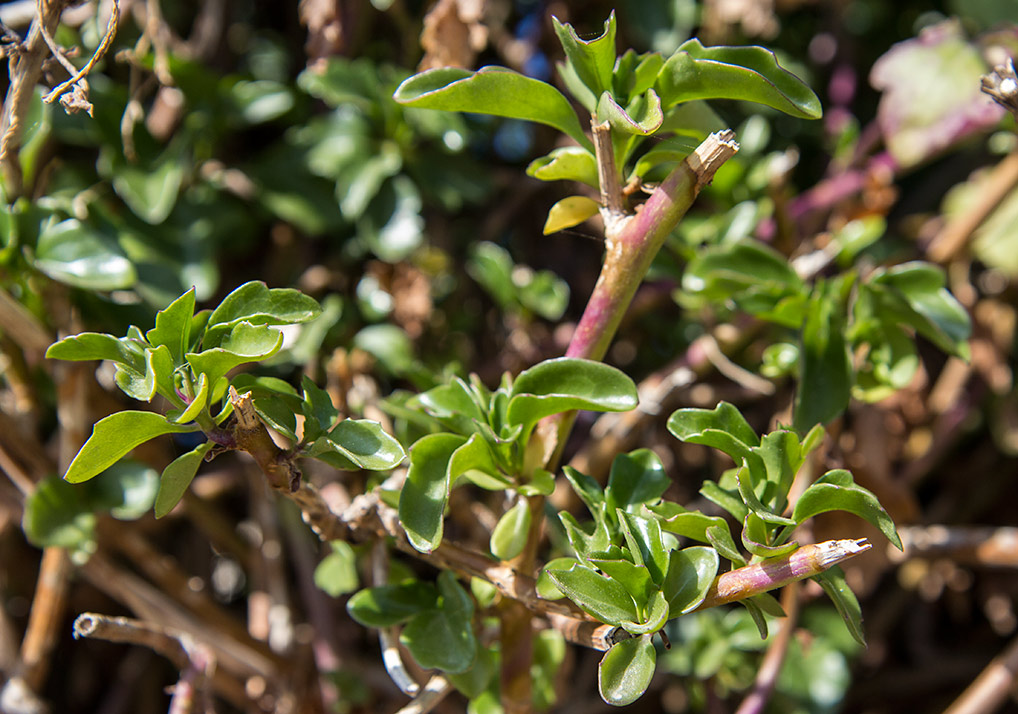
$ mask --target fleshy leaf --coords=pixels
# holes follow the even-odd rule
[[[196,374],[205,373],[210,384],[214,388],[218,380],[234,368],[242,364],[264,360],[276,354],[282,345],[283,336],[280,331],[264,325],[256,325],[246,322],[240,322],[233,325],[223,337],[218,346],[198,353],[188,353],[184,356]]]
[[[347,610],[353,619],[360,624],[367,627],[386,627],[402,623],[419,613],[434,608],[439,597],[435,587],[428,583],[415,581],[396,585],[385,585],[368,588],[360,591],[351,597],[347,604]]]
[[[820,513],[837,510],[847,511],[859,516],[881,531],[888,540],[901,551],[902,545],[893,521],[872,492],[855,484],[851,473],[845,470],[837,469],[826,473],[805,491],[796,503],[792,517],[796,523],[800,523]]]
[[[189,349],[189,339],[195,304],[195,288],[192,288],[155,315],[155,327],[146,332],[146,337],[153,346],[165,345],[169,350],[175,365],[181,364],[184,359],[184,355]]]
[[[645,565],[638,565],[624,559],[615,560],[602,558],[589,558],[588,562],[600,570],[613,580],[623,585],[627,591],[638,604],[644,604],[648,602],[652,594],[657,590],[648,570]]]
[[[154,514],[157,519],[167,515],[177,504],[183,496],[194,477],[204,458],[213,446],[212,442],[205,442],[193,450],[178,457],[163,469],[159,484],[159,489],[155,499]]]
[[[595,96],[600,96],[603,92],[611,90],[613,71],[616,60],[616,50],[615,46],[616,24],[614,10],[605,22],[603,34],[589,40],[582,40],[571,25],[561,23],[556,17],[552,17],[553,25],[570,65],[579,79],[588,87]]]
[[[108,360],[127,365],[138,371],[144,369],[144,344],[127,338],[116,338],[109,334],[85,332],[65,338],[51,345],[46,352],[46,358],[73,361]]]
[[[56,281],[87,290],[115,290],[131,287],[138,280],[135,268],[115,242],[109,237],[76,219],[72,218],[44,228],[37,242],[34,266]]]
[[[722,450],[734,459],[738,463],[752,454],[749,447],[758,446],[760,441],[756,433],[741,414],[738,409],[728,402],[720,402],[714,410],[691,408],[677,410],[670,416],[667,425],[668,431],[681,441],[705,445]]]
[[[409,469],[406,481],[400,494],[399,507],[400,522],[406,530],[411,544],[419,551],[430,552],[440,544],[443,531],[443,517],[450,487],[449,465],[455,451],[467,441],[464,437],[451,434],[431,434],[421,438],[411,448]]]
[[[649,449],[639,449],[626,454],[620,454],[613,460],[605,493],[605,501],[609,513],[614,513],[617,507],[631,513],[638,513],[640,506],[657,502],[672,483],[659,457]]]
[[[946,279],[942,269],[932,264],[916,261],[895,266],[873,277],[872,284],[888,288],[908,307],[901,306],[894,310],[895,316],[921,333],[946,352],[968,359],[967,341],[971,334],[971,321],[965,309],[945,287]]]
[[[654,133],[661,127],[664,120],[660,98],[653,90],[648,90],[645,94],[638,96],[625,108],[619,105],[613,96],[607,92],[603,93],[598,102],[596,114],[599,122],[607,121],[613,130],[620,133],[637,136],[648,136]]]
[[[845,622],[848,629],[854,639],[865,647],[865,636],[862,624],[861,608],[855,595],[847,583],[843,572],[840,567],[836,566],[814,577],[830,598]]]
[[[343,541],[331,541],[330,545],[332,550],[315,568],[313,578],[316,586],[334,598],[355,591],[358,585],[358,578],[356,566],[356,556],[350,544]]]
[[[635,385],[630,378],[618,369],[595,361],[570,358],[558,358],[545,361],[521,373],[514,382],[507,415],[510,424],[532,425],[542,418],[552,414],[580,409],[604,412],[628,411],[637,405],[638,397]]]
[[[661,590],[654,590],[645,606],[641,607],[643,617],[637,622],[623,621],[619,624],[629,633],[635,635],[642,635],[656,632],[664,626],[668,618],[669,611],[668,602]]]
[[[566,97],[550,84],[523,75],[506,68],[489,66],[475,72],[451,67],[428,70],[408,78],[398,87],[393,96],[396,101],[407,106],[440,110],[479,113],[538,122],[554,127],[576,140],[580,145],[589,149],[593,146],[584,134],[575,112]]]
[[[656,653],[651,634],[646,634],[636,638],[628,639],[613,645],[601,660],[598,670],[598,685],[600,695],[606,703],[616,706],[624,706],[632,703],[641,697],[648,687],[656,669]]]
[[[705,47],[694,37],[685,43],[665,62],[655,85],[666,108],[690,100],[712,99],[733,99],[757,102],[799,118],[816,119],[822,117],[822,108],[816,94],[800,79],[780,66],[773,52],[761,47]]]
[[[669,603],[669,619],[692,611],[702,603],[721,565],[718,553],[715,549],[703,546],[694,546],[685,549],[670,551],[668,570],[662,585],[662,590]]]
[[[624,621],[635,621],[639,618],[636,604],[623,585],[581,564],[577,564],[566,570],[557,570],[546,568],[546,572],[561,592],[568,597],[587,613],[604,623],[618,625]]]
[[[799,380],[794,409],[794,427],[802,435],[817,424],[824,424],[840,415],[849,403],[852,378],[852,364],[845,338],[843,310],[835,288],[819,283],[810,299],[805,324],[801,335]]]
[[[599,204],[591,198],[579,195],[564,198],[555,203],[549,211],[543,230],[543,234],[548,235],[580,224],[598,213],[599,209]]]
[[[493,555],[502,560],[510,560],[522,552],[527,540],[531,523],[531,513],[526,499],[520,498],[516,504],[502,515],[492,532],[490,539],[490,548]]]
[[[555,148],[547,155],[531,162],[526,171],[528,175],[544,181],[563,180],[573,180],[582,182],[596,189],[599,185],[596,160],[592,152],[584,148],[575,146],[568,146]]]
[[[393,468],[403,461],[405,453],[398,441],[384,431],[379,423],[371,420],[346,419],[342,421],[329,433],[323,435],[316,440],[307,454],[342,470],[366,469],[379,471]]]
[[[78,483],[89,480],[111,466],[137,446],[158,436],[170,433],[185,433],[197,430],[197,426],[186,426],[174,424],[159,414],[143,411],[121,411],[104,418],[94,425],[92,434],[82,447],[70,465],[64,478],[71,483]]]
[[[279,325],[303,323],[311,320],[321,314],[321,308],[315,300],[294,289],[278,288],[269,289],[265,283],[258,281],[252,281],[242,285],[225,297],[209,318],[207,325],[206,339],[217,343],[205,345],[208,347],[219,346],[213,336],[222,334],[237,323],[246,322],[252,325]]]
[[[476,659],[478,647],[471,623],[474,607],[473,602],[468,593],[461,587],[452,571],[442,571],[438,578],[439,601],[437,609],[420,613],[411,618],[403,629],[400,638],[401,643],[409,649],[414,658],[421,667],[438,669],[452,673],[463,673],[470,669]]]

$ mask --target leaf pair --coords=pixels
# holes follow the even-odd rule
[[[622,372],[601,363],[577,359],[561,358],[545,361],[521,373],[515,380],[505,379],[497,391],[489,392],[477,383],[469,384],[457,378],[418,397],[419,405],[452,432],[430,434],[418,440],[411,449],[410,466],[399,504],[400,519],[414,547],[424,552],[435,549],[442,540],[443,516],[450,489],[461,476],[486,489],[512,488],[522,495],[549,494],[555,485],[551,475],[538,468],[525,468],[522,458],[536,423],[546,416],[579,409],[598,411],[625,411],[637,404],[636,386]],[[519,503],[504,516],[492,539],[492,551],[506,558],[522,549],[523,535],[529,525],[529,512]]]

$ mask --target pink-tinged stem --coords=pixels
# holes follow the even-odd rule
[[[788,556],[770,559],[725,573],[716,578],[705,599],[697,610],[710,608],[749,598],[811,576],[820,574],[839,562],[872,548],[864,539],[856,540],[835,540],[803,546]]]
[[[606,257],[600,276],[566,353],[568,357],[599,360],[604,356],[622,318],[654,258],[666,238],[689,208],[702,188],[709,183],[720,166],[737,152],[738,146],[730,129],[711,135],[661,183],[636,214],[621,221],[612,229],[606,231]]]

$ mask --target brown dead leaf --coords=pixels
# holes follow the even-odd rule
[[[301,0],[299,7],[300,22],[308,28],[308,39],[305,46],[309,65],[326,58],[339,54],[343,48],[343,26],[340,0]]]
[[[482,21],[484,13],[484,0],[438,0],[425,17],[421,40],[425,54],[418,67],[418,71],[450,66],[470,69],[473,65],[477,54],[487,44],[488,32]]]

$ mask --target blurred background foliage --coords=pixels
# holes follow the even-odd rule
[[[0,673],[23,668],[42,546],[67,547],[91,558],[74,581],[65,573],[48,653],[29,668],[31,686],[56,711],[162,711],[172,672],[155,658],[111,644],[70,642],[70,619],[84,609],[139,612],[142,585],[111,586],[143,576],[167,593],[201,592],[209,628],[226,615],[242,621],[275,664],[278,680],[241,682],[235,709],[251,711],[394,711],[404,701],[383,676],[371,635],[348,622],[340,600],[326,603],[335,631],[321,633],[337,654],[330,670],[314,666],[308,612],[323,605],[310,584],[312,542],[289,510],[276,512],[236,460],[217,461],[179,511],[158,524],[137,504],[154,496],[151,471],[194,445],[154,447],[74,496],[56,478],[97,419],[119,407],[108,368],[45,364],[41,353],[56,337],[85,329],[123,334],[194,285],[200,305],[213,304],[247,279],[300,288],[323,303],[324,316],[290,334],[270,373],[292,382],[302,372],[326,386],[343,413],[380,419],[404,439],[417,432],[401,401],[453,374],[478,373],[485,383],[562,353],[598,272],[601,247],[589,226],[543,237],[547,209],[578,188],[525,177],[527,163],[557,146],[553,131],[533,124],[399,107],[390,98],[399,82],[421,67],[499,64],[554,83],[557,56],[551,14],[595,35],[612,8],[619,14],[619,47],[669,54],[691,34],[710,44],[764,44],[819,93],[826,117],[810,123],[756,106],[719,102],[704,122],[736,128],[741,146],[666,245],[628,314],[609,357],[659,399],[639,414],[603,418],[590,441],[570,447],[578,469],[602,478],[613,453],[645,445],[662,454],[679,502],[694,502],[701,480],[725,467],[700,447],[678,445],[665,435],[663,417],[674,407],[737,402],[759,431],[790,414],[790,331],[682,290],[686,266],[704,252],[756,236],[789,258],[863,270],[919,258],[939,263],[975,323],[970,361],[949,357],[921,341],[920,362],[889,400],[858,401],[832,428],[826,458],[849,469],[888,506],[910,548],[899,562],[880,552],[854,561],[847,574],[863,601],[870,647],[859,651],[829,609],[806,609],[771,705],[773,712],[941,711],[1018,631],[1018,552],[1013,543],[1018,406],[1013,377],[1018,242],[1014,120],[978,93],[978,78],[1018,46],[1014,1],[620,0],[616,3],[524,0],[314,0],[272,3],[120,1],[121,22],[113,46],[87,79],[93,114],[68,114],[36,88],[0,210],[0,457]],[[700,613],[678,621],[662,673],[635,709],[650,711],[729,711],[751,686],[765,646],[742,611]],[[542,684],[563,711],[599,711],[592,652],[566,654],[556,682]],[[69,9],[53,39],[87,59],[104,36],[111,1]],[[0,4],[7,52],[27,30],[35,3]],[[483,502],[450,515],[465,533],[492,516]],[[859,533],[830,518],[817,524],[816,539]],[[53,61],[44,68],[47,87],[68,75]],[[173,558],[169,571],[148,570],[156,555]],[[668,386],[682,368],[698,379]],[[349,582],[352,553],[336,567]],[[140,519],[126,530],[115,519]],[[984,211],[979,199],[999,194]]]

